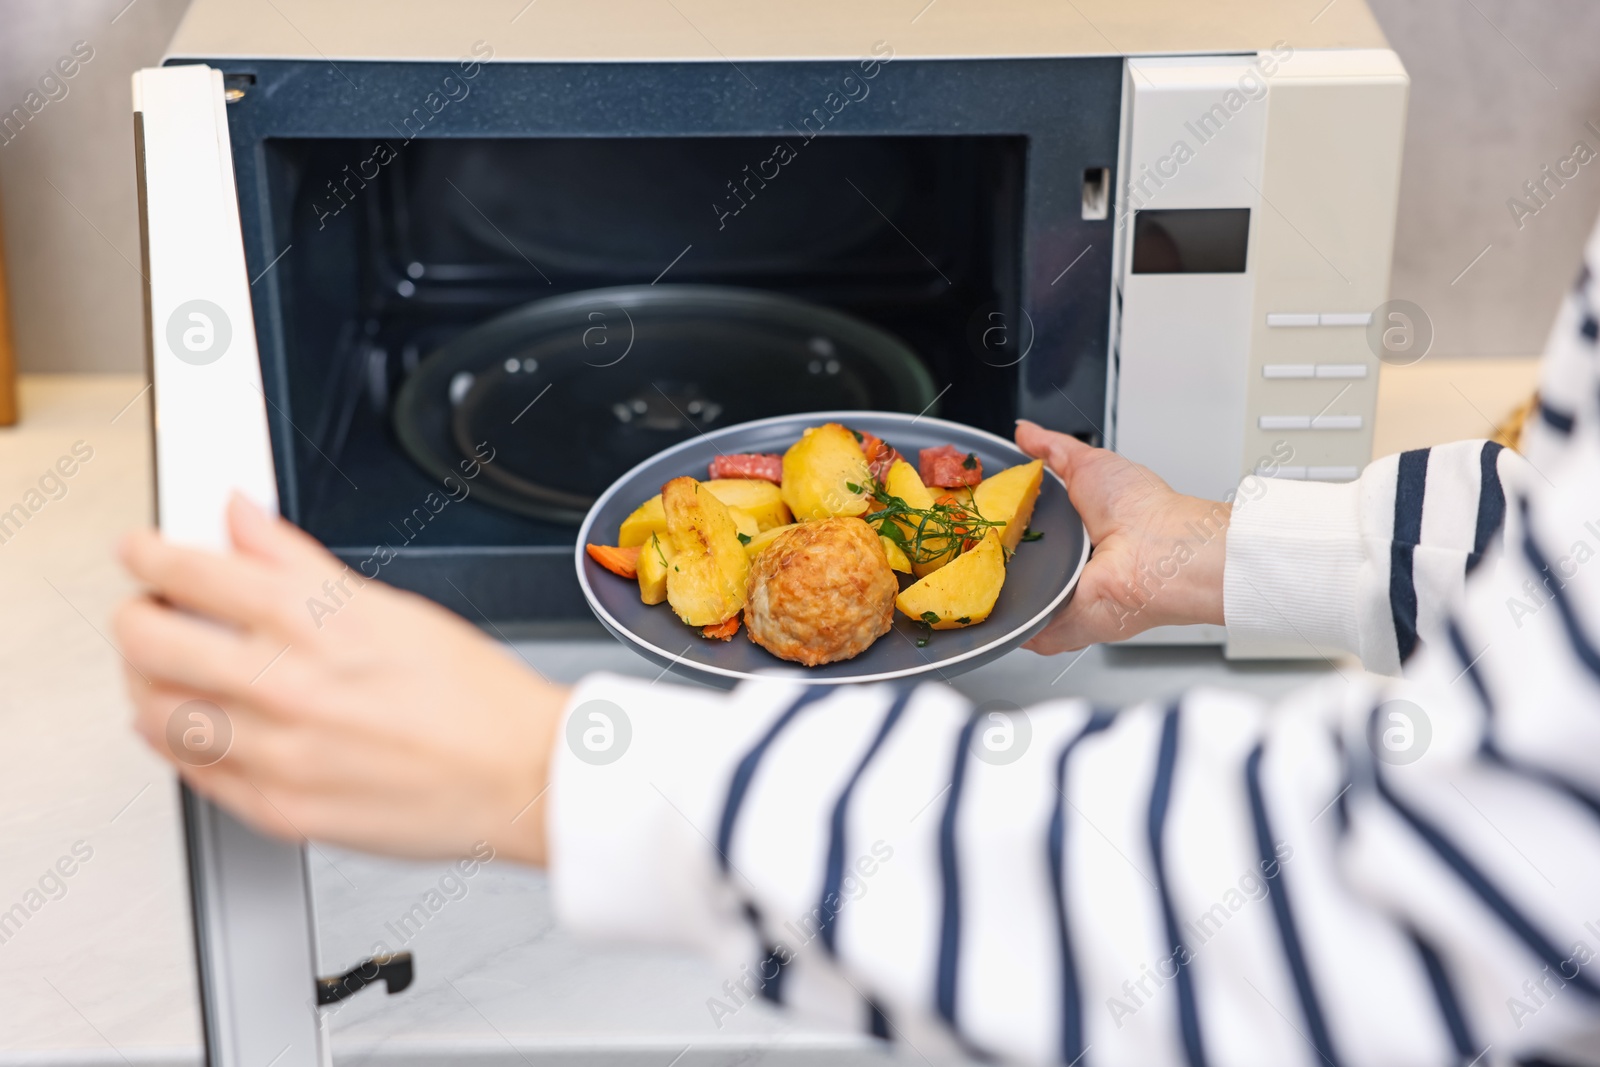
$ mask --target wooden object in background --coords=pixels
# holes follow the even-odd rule
[[[12,338],[9,310],[3,236],[3,226],[0,226],[0,426],[14,425],[18,418],[16,361]]]

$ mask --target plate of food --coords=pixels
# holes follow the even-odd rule
[[[820,684],[858,683],[963,673],[1014,649],[1039,632],[1072,593],[1090,552],[1087,535],[1059,477],[1001,437],[948,421],[899,413],[838,411],[777,416],[726,428],[668,448],[626,473],[598,498],[579,529],[576,572],[591,609],[609,631],[649,660],[683,675],[722,686],[777,670]]]

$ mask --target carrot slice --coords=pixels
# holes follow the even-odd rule
[[[867,431],[852,431],[859,434],[861,447],[868,462],[869,471],[873,477],[881,481],[885,479],[888,471],[894,462],[902,458],[898,452],[879,437]]]
[[[643,546],[623,548],[590,543],[586,545],[586,551],[593,560],[606,569],[623,578],[633,579],[637,577],[637,565]]]
[[[705,626],[702,630],[702,637],[709,639],[730,640],[738,632],[740,625],[740,616],[736,614],[719,624]]]
[[[966,536],[972,532],[970,528],[959,524],[959,520],[970,517],[962,506],[962,500],[952,493],[946,493],[939,496],[936,500],[936,504],[949,505],[955,509],[950,517],[956,522],[951,528],[952,536],[963,536],[962,551],[969,551],[977,546],[980,539]]]

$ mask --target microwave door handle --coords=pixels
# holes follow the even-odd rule
[[[156,512],[161,533],[179,543],[217,550],[227,549],[226,504],[236,490],[268,511],[277,511],[276,482],[243,244],[222,74],[203,64],[140,70],[133,77],[136,158],[145,286],[147,354],[153,388],[152,416]],[[329,1060],[314,1002],[315,929],[304,848],[264,837],[184,787],[182,794],[198,978],[208,1062],[213,1067],[319,1067]],[[227,734],[225,715],[210,736]]]

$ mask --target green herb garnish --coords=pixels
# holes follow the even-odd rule
[[[852,482],[846,482],[845,486],[850,493],[855,494],[859,494],[863,491],[861,486]]]
[[[937,613],[930,610],[922,613],[920,618],[923,623],[931,627],[941,621],[940,617]]]
[[[1040,540],[1044,535],[1042,531],[1035,531],[1030,528],[1026,528],[1020,540],[1023,542],[1031,542]]]
[[[748,535],[741,533],[737,533],[737,537],[741,545],[747,545],[751,542],[752,538]]]
[[[978,541],[986,529],[1003,527],[1005,522],[984,519],[973,504],[937,503],[926,509],[912,507],[904,499],[887,493],[881,482],[875,480],[868,488],[870,498],[880,507],[861,517],[871,526],[900,545],[912,564],[927,564],[962,551],[967,540]]]
[[[977,462],[974,454],[968,453],[962,464],[963,468],[969,470],[977,469]]]
[[[971,621],[970,617],[963,616],[957,619],[956,622],[961,625],[970,625]]]
[[[854,437],[858,444],[864,443],[864,437],[862,433],[854,429],[850,429],[849,431]]]

